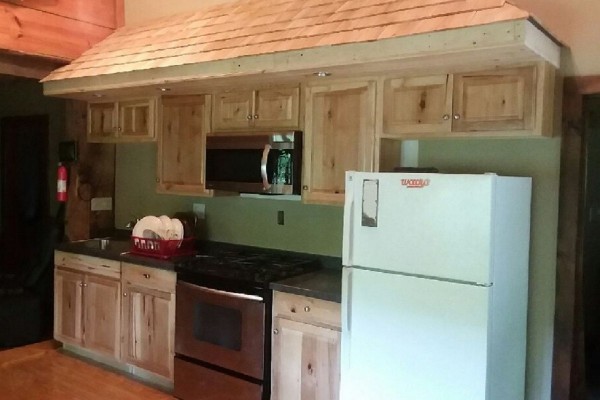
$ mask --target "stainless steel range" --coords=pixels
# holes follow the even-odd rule
[[[268,400],[270,396],[271,322],[272,294],[269,283],[318,269],[318,259],[292,253],[223,244],[214,244],[192,259],[177,265],[178,279],[177,286],[174,395],[183,400],[207,399],[214,400]]]

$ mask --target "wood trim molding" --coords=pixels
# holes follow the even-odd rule
[[[582,192],[584,171],[583,166],[584,159],[583,100],[585,95],[600,93],[600,76],[566,77],[564,84],[563,111],[563,126],[559,204],[558,253],[557,265],[554,339],[553,375],[552,384],[552,400],[580,399],[585,398],[583,324],[583,296],[581,252],[581,237],[583,228],[580,218],[583,196]]]
[[[62,65],[54,60],[50,60],[39,57],[30,57],[22,55],[17,55],[0,51],[0,74],[36,79],[39,80],[47,76],[51,72]]]

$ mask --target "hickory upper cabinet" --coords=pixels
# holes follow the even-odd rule
[[[397,77],[385,79],[383,94],[383,137],[417,138],[422,137],[532,136],[551,135],[551,130],[547,124],[551,123],[552,99],[554,92],[554,72],[551,66],[543,64],[538,65],[479,72],[409,78]]]
[[[104,143],[135,142],[155,141],[155,125],[156,103],[155,98],[145,98],[143,99],[128,99],[111,102],[94,102],[88,103],[88,119],[87,134],[89,142]]]
[[[211,103],[209,95],[191,95],[189,96],[166,96],[161,99],[157,160],[157,191],[163,193],[199,195],[210,195],[210,191],[205,190],[205,180],[204,163],[206,136],[210,129],[210,115]]]
[[[274,87],[254,90],[238,91],[226,91],[215,93],[213,97],[213,113],[212,124],[213,132],[223,132],[241,130],[286,130],[299,129],[299,108],[300,92],[299,87]]]
[[[303,201],[310,203],[335,204],[343,204],[344,198],[345,172],[350,170],[361,171],[372,171],[375,133],[375,105],[376,85],[375,81],[358,81],[306,87],[306,112],[303,163]]]

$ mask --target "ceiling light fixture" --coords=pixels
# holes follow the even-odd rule
[[[99,93],[95,93],[94,92],[93,97],[97,98],[101,98],[105,96],[104,95]]]
[[[313,75],[319,77],[327,77],[331,76],[331,74],[330,72],[322,71],[316,71],[318,72],[314,72]]]
[[[170,88],[165,87],[161,87],[157,89],[162,92],[167,92],[171,90]]]

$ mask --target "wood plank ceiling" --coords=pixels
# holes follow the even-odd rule
[[[195,12],[165,17],[142,25],[121,28],[68,65],[58,69],[45,78],[46,82],[76,78],[91,77],[201,63],[305,49],[311,49],[346,44],[378,41],[386,39],[529,18],[529,14],[504,0],[270,0],[266,1],[242,0],[237,2],[204,8]]]

